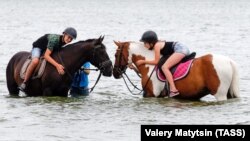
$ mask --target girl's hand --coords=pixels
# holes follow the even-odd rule
[[[138,60],[136,63],[137,67],[138,66],[145,64],[145,60]]]
[[[131,69],[135,69],[134,65],[131,63],[127,65],[129,66],[128,67]]]

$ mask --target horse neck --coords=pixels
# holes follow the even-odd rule
[[[59,63],[64,63],[61,65],[64,65],[65,69],[66,69],[72,74],[78,70],[84,63],[88,61],[89,55],[92,48],[91,46],[84,46],[81,44],[76,44],[78,45],[71,46],[64,49],[59,52],[60,57],[61,55],[61,60],[59,57]]]
[[[129,47],[128,49],[129,55],[129,59],[128,59],[129,61],[134,63],[136,65],[136,62],[139,60],[153,60],[155,55],[154,56],[154,52],[153,50],[149,50],[146,48],[145,48],[143,43],[139,42],[131,42]],[[146,65],[136,66],[138,70],[141,75],[142,73],[142,78],[145,74],[145,77],[148,73],[149,72],[151,73],[153,71],[154,67],[153,65],[148,65],[148,64]]]
[[[129,61],[134,61],[132,60],[131,60],[133,55],[140,56],[145,59],[148,60],[153,60],[155,56],[154,53],[154,51],[152,50],[148,50],[145,46],[144,48],[144,44],[141,42],[130,42],[130,44],[128,48],[129,56]]]

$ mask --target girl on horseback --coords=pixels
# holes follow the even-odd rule
[[[154,50],[155,54],[155,59],[153,60],[140,60],[135,63],[139,66],[143,64],[157,65],[160,59],[160,56],[169,56],[169,57],[163,65],[162,68],[162,70],[166,78],[169,83],[170,87],[170,97],[172,97],[178,95],[179,93],[174,83],[173,77],[170,71],[170,68],[174,66],[178,63],[186,56],[190,54],[190,53],[189,49],[185,46],[178,42],[170,42],[162,41],[158,40],[157,34],[153,31],[149,30],[149,31],[144,32],[140,40],[140,41],[144,42],[144,47],[148,48],[150,50]]]

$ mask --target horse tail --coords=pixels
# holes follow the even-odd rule
[[[9,93],[10,95],[17,96],[19,93],[18,85],[17,84],[14,77],[14,66],[13,66],[15,61],[14,57],[12,57],[7,66],[6,71],[6,77],[7,87],[9,91]]]
[[[239,90],[239,78],[238,69],[236,63],[232,60],[230,60],[230,63],[233,71],[231,85],[230,83],[229,91],[227,97],[230,98],[235,98],[240,97]]]

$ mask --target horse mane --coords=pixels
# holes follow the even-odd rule
[[[95,40],[96,39],[86,39],[88,40],[83,40],[70,44],[67,45],[63,48],[69,48],[70,47],[77,46],[79,44],[85,43],[89,43]]]
[[[98,39],[88,39],[86,40],[81,40],[77,42],[70,44],[69,44],[62,48],[63,49],[71,48],[75,46],[79,46],[79,44],[87,43],[91,43],[96,40]],[[104,45],[104,47],[105,47],[105,46]]]

